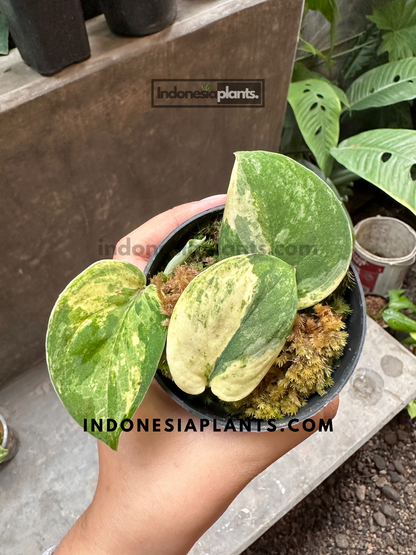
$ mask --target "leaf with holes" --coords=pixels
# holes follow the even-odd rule
[[[351,86],[347,92],[352,110],[359,110],[390,105],[403,101],[412,99],[416,97],[416,58],[409,58],[404,60],[388,63],[373,69],[360,76]]]
[[[228,190],[226,206],[219,241],[219,254],[222,259],[246,252],[271,254],[280,258],[296,268],[299,303],[299,309],[312,306],[330,295],[340,283],[348,269],[352,253],[353,237],[346,211],[329,186],[311,171],[289,158],[280,154],[262,151],[236,152],[236,158]]]
[[[415,213],[416,212],[416,131],[400,129],[379,129],[365,132],[342,141],[339,146],[331,149],[331,153],[333,157],[351,171],[377,186]]]
[[[164,347],[166,330],[162,324],[164,317],[160,312],[160,303],[156,288],[152,285],[145,288],[145,276],[138,268],[129,263],[111,260],[105,260],[93,264],[73,280],[61,294],[52,312],[49,323],[46,343],[47,361],[51,378],[57,393],[71,416],[82,426],[85,418],[90,425],[91,419],[102,420],[105,424],[107,418],[115,420],[118,425],[114,431],[91,432],[94,436],[103,441],[113,449],[117,448],[122,420],[131,417],[141,402],[151,382]]]
[[[321,170],[328,176],[332,170],[333,160],[330,154],[330,148],[337,145],[339,134],[339,119],[341,111],[341,103],[332,86],[322,80],[311,79],[290,84],[288,100],[293,109],[296,119],[305,141],[313,153]]]
[[[404,59],[416,55],[416,4],[414,0],[395,0],[374,9],[372,16],[367,16],[369,20],[375,23],[379,29],[387,31],[383,35],[382,43],[377,53],[388,52],[390,61]]]
[[[319,74],[308,69],[301,61],[297,61],[294,66],[292,77],[292,82],[297,82],[306,80],[315,79],[323,81],[329,84],[337,95],[340,100],[342,104],[349,108],[350,104],[349,100],[346,94],[343,90],[327,79]]]

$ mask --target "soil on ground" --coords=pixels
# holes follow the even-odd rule
[[[404,410],[377,434],[315,490],[246,550],[242,555],[372,555],[416,554],[416,419],[412,421]]]

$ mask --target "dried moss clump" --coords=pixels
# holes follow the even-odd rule
[[[162,323],[167,326],[169,324],[169,320],[172,315],[176,303],[187,286],[201,271],[193,265],[187,265],[177,266],[175,269],[172,277],[168,279],[163,273],[161,273],[151,279],[151,283],[155,285],[161,302],[161,312],[169,317]]]
[[[230,412],[244,418],[256,418],[264,420],[279,419],[286,415],[295,415],[313,393],[324,395],[327,387],[333,384],[332,373],[336,360],[342,355],[348,335],[344,330],[345,326],[341,315],[336,314],[329,305],[316,304],[309,313],[302,312],[297,314],[291,333],[275,364],[254,391],[243,400],[233,403],[229,403],[227,407]]]

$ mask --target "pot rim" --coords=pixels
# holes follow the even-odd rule
[[[312,403],[307,409],[311,396],[305,406],[300,408],[304,414],[285,417],[279,420],[272,420],[277,430],[287,428],[291,421],[300,424],[316,415],[338,396],[352,375],[357,365],[363,349],[367,329],[365,297],[356,268],[351,263],[349,269],[353,273],[356,283],[354,288],[359,299],[359,306],[361,310],[361,327],[357,340],[357,346],[348,366],[338,380],[328,388],[327,393],[322,397],[323,403],[317,409]],[[245,421],[260,422],[261,429],[249,430],[255,432],[265,432],[270,425],[268,421],[257,419],[237,418],[230,415],[226,417],[218,415],[206,414],[194,407],[187,401],[178,396],[172,388],[171,383],[179,390],[175,383],[164,376],[157,369],[155,379],[165,392],[180,406],[193,415],[200,419],[205,418],[216,423],[221,427],[225,427],[227,423],[231,421],[235,424]],[[222,204],[203,211],[190,218],[178,226],[160,243],[153,253],[145,268],[144,273],[148,280],[154,275],[154,271],[150,274],[153,264],[159,254],[172,239],[186,227],[205,216],[223,212],[226,205]],[[347,342],[343,356],[345,356],[347,350],[351,351],[351,347]]]
[[[355,237],[355,243],[354,247],[357,251],[359,253],[367,257],[372,263],[380,263],[387,266],[398,266],[407,263],[410,265],[415,261],[412,262],[412,258],[414,258],[416,254],[416,231],[410,226],[398,218],[378,215],[372,217],[366,218],[357,223],[354,227]],[[395,258],[378,256],[364,248],[360,243],[358,237],[358,233],[364,225],[374,220],[378,221],[383,220],[389,220],[401,225],[409,231],[413,235],[415,243],[411,252],[404,256]]]

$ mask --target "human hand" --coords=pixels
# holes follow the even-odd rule
[[[282,433],[215,432],[210,425],[202,432],[184,431],[164,431],[165,419],[188,421],[190,415],[178,405],[154,382],[132,419],[150,420],[160,419],[161,431],[122,433],[117,453],[98,441],[99,463],[99,479],[93,502],[80,518],[56,551],[56,555],[76,554],[81,555],[185,555],[202,534],[215,522],[241,490],[258,474],[275,461],[311,435],[300,428],[296,433],[286,430]],[[225,194],[179,206],[153,218],[128,235],[132,244],[157,245],[181,223],[200,212],[225,202]],[[115,258],[133,263],[143,270],[150,254],[121,256],[116,250]],[[335,417],[338,406],[338,398],[313,418],[317,422]],[[126,243],[126,237],[119,243]]]

